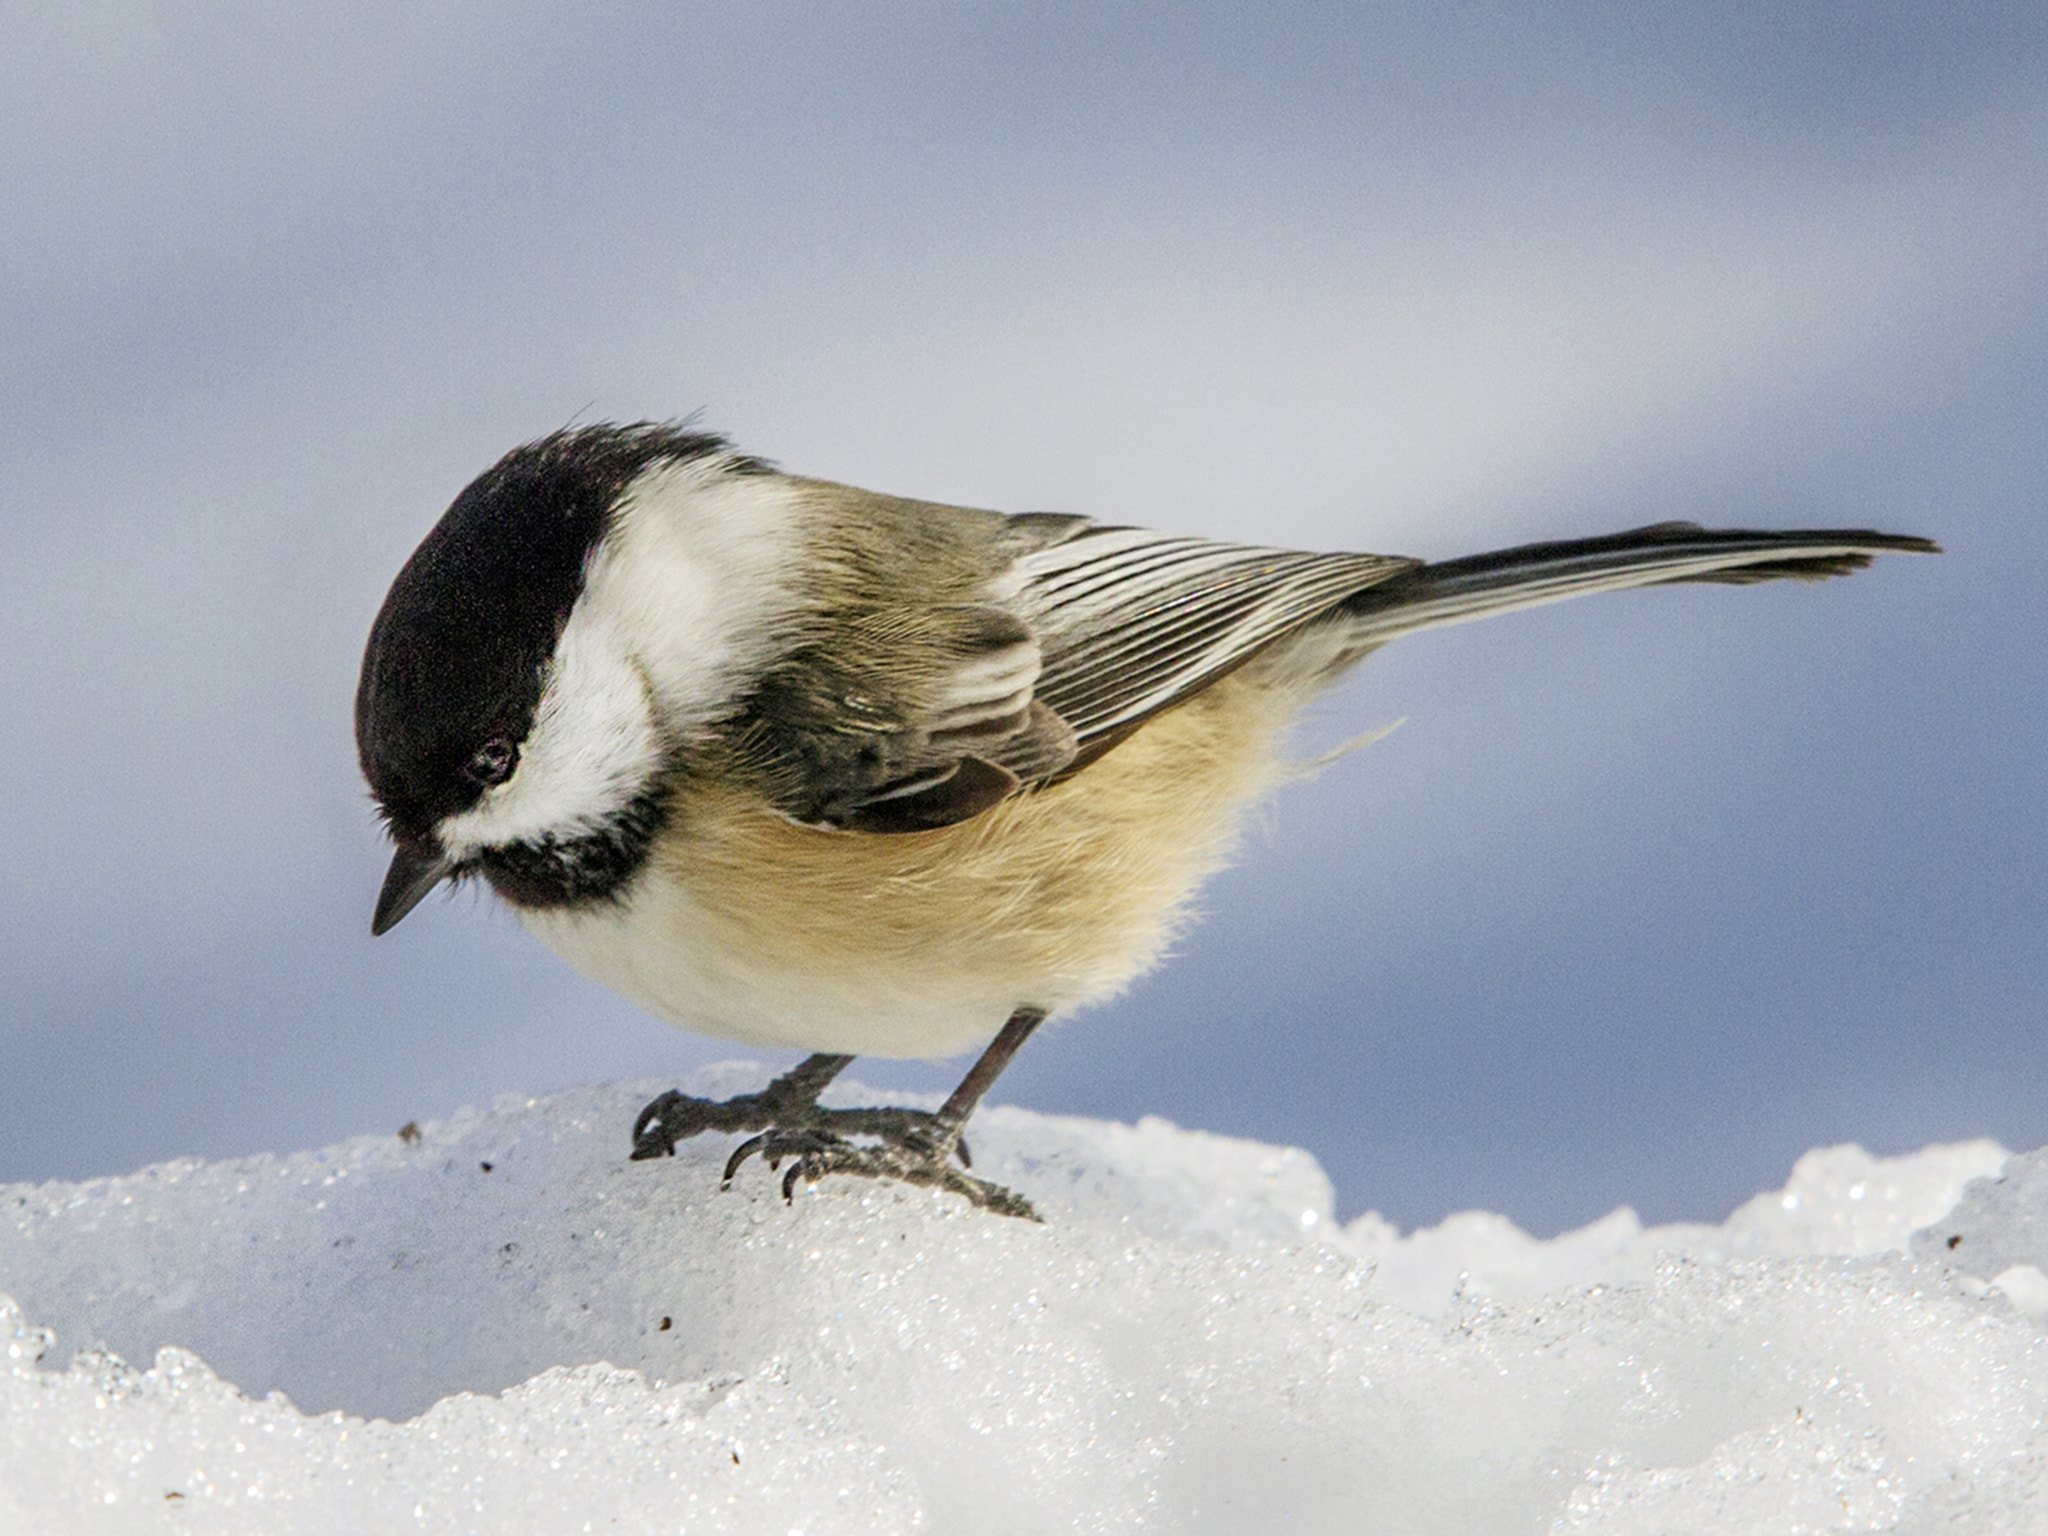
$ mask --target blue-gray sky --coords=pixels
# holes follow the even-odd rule
[[[366,930],[385,854],[354,768],[348,713],[362,637],[389,578],[453,493],[507,447],[573,420],[692,414],[795,470],[971,505],[1061,509],[1215,535],[1436,556],[1680,517],[1727,524],[1873,525],[1940,538],[1951,552],[1827,586],[1634,593],[1417,638],[1380,654],[1307,727],[1304,751],[1401,718],[1399,730],[1275,801],[1172,967],[1033,1044],[997,1092],[1034,1108],[1180,1123],[1311,1147],[1336,1177],[1341,1206],[1413,1223],[1480,1205],[1549,1231],[1631,1201],[1650,1219],[1718,1216],[1813,1144],[1856,1138],[1883,1152],[1970,1134],[2048,1141],[2048,821],[2041,795],[2048,731],[2048,15],[2038,5],[1299,6],[909,5],[0,3],[0,719],[0,1179],[116,1173],[153,1159],[311,1145],[519,1089],[681,1070],[738,1053],[656,1023],[574,975],[482,900],[435,901],[374,945]],[[942,1088],[959,1067],[867,1063],[868,1081]]]

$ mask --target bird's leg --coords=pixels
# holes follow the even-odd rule
[[[924,1145],[935,1116],[930,1112],[906,1108],[828,1109],[817,1105],[818,1096],[854,1058],[850,1055],[816,1053],[757,1093],[720,1101],[689,1097],[670,1089],[642,1108],[632,1128],[632,1160],[674,1155],[677,1142],[706,1132],[739,1133],[767,1131],[834,1138],[863,1135],[903,1144]],[[966,1145],[956,1137],[954,1147],[964,1164],[970,1160]]]
[[[1028,1200],[1007,1189],[963,1172],[951,1160],[962,1148],[961,1135],[964,1124],[994,1081],[1045,1017],[1043,1008],[1019,1007],[940,1110],[910,1132],[879,1146],[855,1146],[826,1123],[795,1129],[779,1122],[736,1148],[724,1170],[727,1184],[749,1156],[758,1154],[774,1169],[786,1159],[792,1163],[781,1182],[785,1199],[792,1198],[797,1180],[813,1183],[831,1172],[897,1180],[949,1190],[992,1212],[1038,1220]]]

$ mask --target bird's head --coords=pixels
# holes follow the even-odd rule
[[[400,571],[371,630],[354,709],[359,759],[397,848],[375,910],[373,933],[385,933],[442,881],[479,873],[515,905],[562,906],[610,898],[640,865],[659,820],[671,731],[660,696],[663,654],[690,650],[688,634],[667,634],[644,589],[664,582],[687,608],[692,581],[642,568],[660,563],[620,530],[651,484],[675,498],[677,476],[745,474],[759,467],[730,453],[721,439],[672,426],[585,427],[557,434],[513,451],[464,490]]]

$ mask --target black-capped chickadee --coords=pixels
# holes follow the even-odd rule
[[[1162,534],[1050,513],[1013,515],[918,502],[785,474],[711,436],[668,424],[568,429],[511,452],[460,494],[396,578],[369,638],[355,710],[361,764],[397,846],[372,922],[381,935],[442,881],[480,875],[560,955],[662,1019],[712,1035],[818,1053],[759,1093],[719,1104],[665,1093],[634,1126],[635,1158],[660,1154],[701,1130],[754,1131],[726,1172],[757,1151],[794,1180],[844,1172],[939,1185],[998,1212],[1030,1214],[1022,1198],[963,1171],[962,1123],[1029,1033],[1045,1018],[1112,994],[1160,959],[1199,884],[1228,858],[1244,809],[1288,774],[1278,739],[1300,709],[1359,659],[1398,634],[1589,593],[1656,583],[1826,578],[1864,567],[1876,551],[1934,552],[1929,541],[1864,531],[1714,532],[1684,522],[1431,564],[1385,555],[1301,553]],[[817,1094],[856,1054],[937,1058],[989,1040],[994,1040],[940,1112],[820,1109]]]

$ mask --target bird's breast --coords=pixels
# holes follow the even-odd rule
[[[675,1025],[760,1046],[900,1057],[947,1056],[986,1041],[1015,1007],[1030,1004],[1055,1013],[1114,993],[1157,961],[1173,941],[1199,883],[1229,858],[1245,806],[1284,774],[1274,740],[1300,702],[1299,692],[1249,668],[1154,721],[1071,780],[1019,794],[965,823],[907,835],[840,832],[797,826],[752,797],[724,789],[684,785],[641,873],[616,902],[582,910],[523,910],[520,920],[579,969]]]

